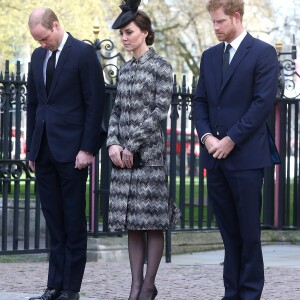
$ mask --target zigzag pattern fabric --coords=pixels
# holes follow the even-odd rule
[[[109,122],[107,145],[119,145],[133,152],[140,151],[142,167],[133,169],[112,169],[111,178],[109,212],[109,228],[121,230],[127,229],[132,230],[150,230],[170,228],[169,196],[167,184],[167,167],[164,136],[161,126],[162,120],[166,118],[171,101],[173,84],[172,77],[172,69],[170,64],[155,52],[151,47],[138,61],[133,58],[122,66],[119,73],[119,80],[115,102]]]
[[[112,176],[111,187],[114,193],[111,193],[110,200],[109,224],[114,228],[119,229],[140,230],[163,229],[169,229],[168,200],[168,191],[167,186],[165,183],[164,167],[144,167],[131,170],[127,169],[121,170],[113,170],[117,176]]]

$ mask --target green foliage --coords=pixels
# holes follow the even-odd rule
[[[215,36],[209,13],[206,11],[206,0],[193,0],[189,1],[175,0],[143,0],[144,5],[142,8],[149,14],[154,26],[156,34],[156,38],[155,47],[171,61],[174,71],[180,74],[186,74],[190,73],[197,77],[199,73],[199,65],[202,52],[218,42]],[[278,30],[274,24],[274,13],[276,6],[270,5],[271,0],[250,0],[245,2],[245,14],[243,23],[246,29],[256,37],[257,36],[274,44],[274,41],[269,33]]]
[[[116,3],[102,1],[84,0],[86,1],[74,0],[56,1],[50,0],[46,1],[30,0],[2,0],[0,3],[0,25],[1,29],[0,34],[0,70],[3,70],[5,60],[15,61],[19,60],[26,64],[30,61],[30,56],[34,48],[40,46],[37,42],[33,40],[28,29],[28,18],[32,10],[37,7],[44,6],[52,8],[57,15],[63,28],[75,37],[79,39],[87,39],[94,40],[93,27],[95,17],[99,19],[100,28],[99,39],[106,38],[109,34],[109,29],[107,24],[110,20],[109,14],[112,13],[110,5],[114,5],[117,9]]]
[[[64,29],[77,38],[94,40],[93,29],[94,19],[98,16],[100,27],[99,40],[110,38],[115,45],[115,49],[128,59],[132,55],[125,52],[119,37],[119,31],[111,29],[111,25],[120,12],[119,6],[123,0],[101,0],[97,1],[91,0],[82,1],[78,0],[55,1],[51,0],[13,0],[1,0],[0,5],[0,70],[4,69],[4,60],[15,61],[19,59],[24,66],[30,61],[30,55],[34,48],[39,44],[33,40],[29,32],[27,24],[29,15],[33,8],[40,6],[47,6],[52,8],[57,14]],[[143,0],[140,8],[147,13],[152,21],[156,37],[154,47],[158,53],[164,56],[171,62],[174,73],[198,76],[200,59],[203,51],[217,43],[210,17],[206,9],[206,0],[192,0],[188,1],[176,0]],[[274,45],[278,39],[285,39],[287,43],[291,43],[291,35],[296,33],[299,26],[299,5],[296,0],[292,0],[289,5],[279,1],[269,0],[247,0],[245,4],[245,14],[243,20],[244,28],[253,35]]]

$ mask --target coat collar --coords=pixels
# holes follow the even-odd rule
[[[148,50],[138,59],[136,59],[133,57],[130,62],[132,63],[130,64],[137,63],[142,64],[149,60],[151,58],[156,54],[155,50],[151,47],[150,46],[149,50]]]

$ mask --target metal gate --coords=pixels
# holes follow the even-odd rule
[[[1,236],[0,254],[47,252],[49,245],[49,239],[36,191],[34,174],[30,173],[25,159],[26,115],[26,99],[27,95],[25,74],[21,76],[21,65],[17,62],[15,75],[11,70],[7,60],[4,73],[0,75],[0,212],[0,232]],[[269,120],[269,125],[275,136],[283,163],[279,166],[266,169],[263,196],[262,227],[278,229],[282,228],[293,229],[300,227],[300,189],[299,174],[300,170],[299,125],[299,97],[297,81],[298,77],[295,61],[295,46],[290,53],[278,52],[280,74],[278,82],[278,98],[273,112]],[[214,215],[207,199],[206,182],[206,174],[202,165],[199,141],[195,131],[191,104],[196,85],[195,77],[188,85],[185,75],[180,81],[174,75],[174,86],[171,106],[168,118],[164,125],[169,166],[169,181],[170,193],[180,207],[183,217],[176,230],[207,230],[216,228]],[[105,145],[96,157],[89,171],[86,215],[87,215],[89,235],[95,237],[102,235],[121,234],[126,232],[110,233],[108,229],[108,205],[110,174],[111,166]],[[103,56],[101,48],[113,50],[113,44],[108,40],[100,41],[96,39],[93,45],[102,64],[106,83],[106,110],[104,116],[104,126],[108,127],[108,122],[116,94],[118,66],[124,60],[121,54]],[[166,250],[167,262],[171,252],[171,233],[166,231]],[[104,63],[109,58],[109,63]],[[103,44],[108,43],[109,47]]]

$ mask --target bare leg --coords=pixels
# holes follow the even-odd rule
[[[155,298],[152,298],[155,289],[155,280],[156,276],[160,263],[163,253],[164,241],[163,230],[154,230],[152,231],[147,231],[147,249],[148,253],[147,262],[147,268],[144,281],[141,289],[140,294],[138,300],[151,300]]]
[[[129,300],[137,300],[138,298],[139,292],[142,286],[143,282],[143,270],[145,255],[145,245],[146,247],[145,238],[145,231],[129,230],[128,233],[128,248],[132,279],[131,288]]]

